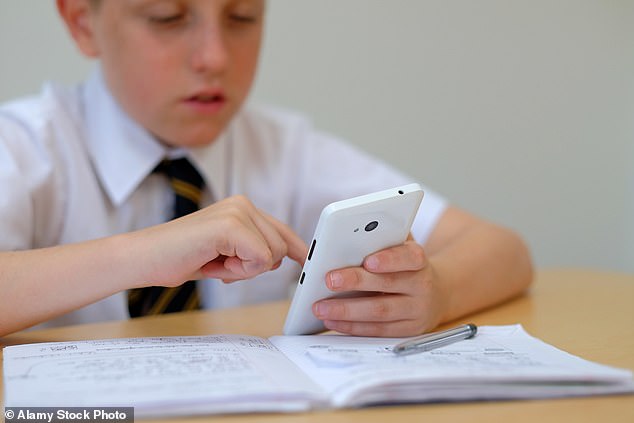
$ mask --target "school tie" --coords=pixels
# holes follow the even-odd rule
[[[198,292],[196,288],[196,281],[189,281],[177,287],[171,288],[154,286],[130,290],[128,292],[128,306],[131,317],[135,317],[190,310],[200,309],[200,301]],[[154,172],[164,173],[168,178],[175,195],[174,210],[174,219],[198,210],[204,181],[192,164],[185,158],[171,160],[165,160],[158,165]]]

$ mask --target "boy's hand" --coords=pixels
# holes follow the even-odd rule
[[[328,329],[359,336],[386,336],[391,337],[416,335],[435,327],[440,321],[444,302],[436,280],[435,273],[427,258],[422,246],[410,238],[404,244],[383,250],[366,257],[362,266],[341,269],[329,272],[326,277],[326,283],[329,289],[335,292],[358,291],[367,292],[366,296],[347,298],[320,300],[313,305],[313,313],[322,320]]]
[[[229,222],[225,225],[223,233],[216,239],[215,245],[216,251],[219,255],[201,268],[201,272],[204,277],[220,279],[227,282],[252,278],[263,272],[278,268],[286,255],[302,265],[307,255],[307,247],[303,240],[286,225],[260,210],[255,208],[249,201],[242,197],[240,207],[236,207],[224,218]]]
[[[144,263],[151,263],[147,267],[150,273],[143,275],[139,281],[144,285],[177,286],[187,280],[207,278],[221,279],[226,282],[252,278],[259,274],[279,267],[283,258],[287,256],[302,264],[307,254],[307,246],[289,227],[255,207],[245,196],[235,196],[217,202],[210,206],[178,219],[138,232],[137,237],[142,234],[146,256]]]

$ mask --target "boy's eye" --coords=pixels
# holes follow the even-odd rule
[[[177,23],[185,19],[185,14],[175,14],[173,15],[161,15],[149,16],[148,20],[152,23],[164,25]]]
[[[253,15],[241,14],[234,13],[229,15],[230,19],[236,22],[243,23],[249,23],[256,22],[257,20],[257,16]]]

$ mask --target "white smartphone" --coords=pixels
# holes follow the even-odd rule
[[[332,203],[325,207],[321,213],[309,251],[288,313],[283,331],[284,335],[298,335],[315,333],[324,330],[323,322],[313,315],[312,306],[316,301],[327,298],[360,295],[351,291],[344,294],[337,294],[327,288],[324,277],[330,270],[361,265],[365,257],[377,251],[403,243],[407,238],[424,194],[418,183],[402,186]]]

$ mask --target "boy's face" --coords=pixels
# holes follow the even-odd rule
[[[192,147],[208,144],[219,135],[247,97],[255,74],[261,41],[264,15],[265,0],[103,0],[92,3],[88,0],[57,0],[63,16],[63,4],[84,3],[84,18],[79,14],[73,19],[64,17],[82,51],[88,55],[100,58],[106,81],[113,95],[128,114],[167,145]],[[80,27],[73,29],[73,21]]]

